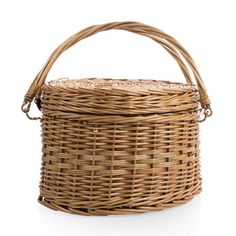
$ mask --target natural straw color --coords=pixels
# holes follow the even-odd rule
[[[125,115],[150,114],[182,111],[189,110],[197,110],[198,108],[199,95],[195,86],[167,82],[163,82],[144,80],[132,80],[90,79],[80,80],[76,82],[72,80],[65,81],[59,80],[52,81],[43,86],[43,103],[42,105],[44,114],[51,114],[55,115],[60,112],[68,112],[99,115],[110,114],[114,115],[116,114]]]
[[[199,154],[199,122],[211,115],[210,102],[198,71],[192,59],[185,49],[172,37],[155,28],[136,22],[117,22],[101,25],[96,25],[85,29],[71,37],[55,50],[43,68],[38,74],[26,94],[22,108],[29,118],[34,119],[29,116],[30,105],[34,98],[43,115],[41,119],[43,148],[42,167],[39,202],[44,205],[53,209],[75,214],[90,215],[99,215],[137,213],[158,210],[183,203],[192,198],[201,191],[201,184]],[[126,30],[149,37],[159,43],[172,55],[179,65],[186,79],[187,84],[160,81],[136,80],[86,79],[82,80],[56,80],[45,84],[45,79],[55,61],[63,52],[79,41],[101,31],[110,29],[121,29]],[[195,87],[188,69],[190,68],[196,81]]]

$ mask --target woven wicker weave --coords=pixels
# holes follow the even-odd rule
[[[199,122],[204,120],[211,115],[210,102],[200,75],[191,57],[183,47],[172,37],[153,27],[135,22],[116,22],[107,24],[92,26],[81,31],[71,37],[56,49],[50,57],[31,85],[25,97],[22,109],[30,119],[41,119],[42,127],[43,154],[39,202],[50,208],[76,214],[89,215],[100,215],[135,213],[157,210],[183,203],[192,198],[201,191],[201,182],[199,156]],[[69,80],[58,80],[45,83],[46,77],[57,58],[66,50],[78,42],[98,32],[112,29],[122,29],[146,36],[156,41],[168,51],[177,61],[186,79],[187,84],[141,80],[119,80],[103,79]],[[34,99],[43,114],[42,118],[31,118],[28,113],[31,103]],[[195,86],[188,68],[190,68],[196,82]]]

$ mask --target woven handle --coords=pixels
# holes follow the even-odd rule
[[[186,79],[187,83],[194,85],[188,67],[190,68],[196,81],[200,96],[200,102],[203,110],[206,117],[211,115],[210,101],[209,99],[203,82],[195,64],[192,58],[186,50],[181,46],[179,42],[172,37],[158,29],[141,23],[135,22],[114,22],[105,24],[91,26],[75,34],[68,39],[59,46],[51,55],[44,66],[36,76],[30,87],[25,95],[23,104],[22,109],[27,115],[30,118],[28,114],[30,107],[31,103],[36,96],[40,89],[44,83],[49,72],[51,68],[59,56],[65,51],[71,47],[78,42],[86,38],[99,32],[108,30],[113,29],[117,29],[129,31],[138,34],[149,37],[150,38],[157,42],[165,49],[170,53],[179,65]]]

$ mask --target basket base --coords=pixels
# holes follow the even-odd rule
[[[68,213],[73,214],[88,216],[101,216],[116,215],[129,214],[146,213],[144,212],[158,211],[171,207],[177,206],[185,203],[189,201],[202,191],[200,189],[192,195],[191,196],[187,196],[181,199],[177,199],[167,203],[161,203],[156,205],[133,207],[120,207],[109,209],[95,209],[77,208],[73,208],[66,206],[58,205],[53,202],[47,201],[41,194],[38,198],[38,202],[42,205],[53,210],[60,211]]]

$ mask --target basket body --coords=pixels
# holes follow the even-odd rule
[[[186,202],[198,193],[201,189],[201,184],[199,158],[199,119],[197,106],[199,97],[195,88],[169,90],[135,94],[123,91],[85,90],[78,90],[58,88],[51,86],[44,86],[42,90],[43,112],[42,129],[43,149],[42,167],[39,202],[51,208],[77,214],[96,215],[116,214],[142,212],[156,210]],[[146,114],[150,108],[147,101],[152,100],[160,109],[166,101],[165,109],[173,108],[173,96],[176,104],[173,109],[183,109],[185,103],[193,109],[174,112],[165,112],[158,114]],[[114,107],[116,98],[119,99],[119,105],[122,109],[113,109],[113,114],[109,114],[113,103]],[[129,110],[135,114],[142,103],[141,115],[134,114],[124,115]],[[75,105],[81,110],[77,113],[69,112],[69,109],[75,110]],[[100,107],[100,112],[106,114],[99,114],[96,107]],[[113,100],[109,97],[109,92],[113,94]],[[133,101],[133,110],[129,109]],[[74,101],[80,102],[79,106]],[[63,111],[67,108],[67,112]]]

